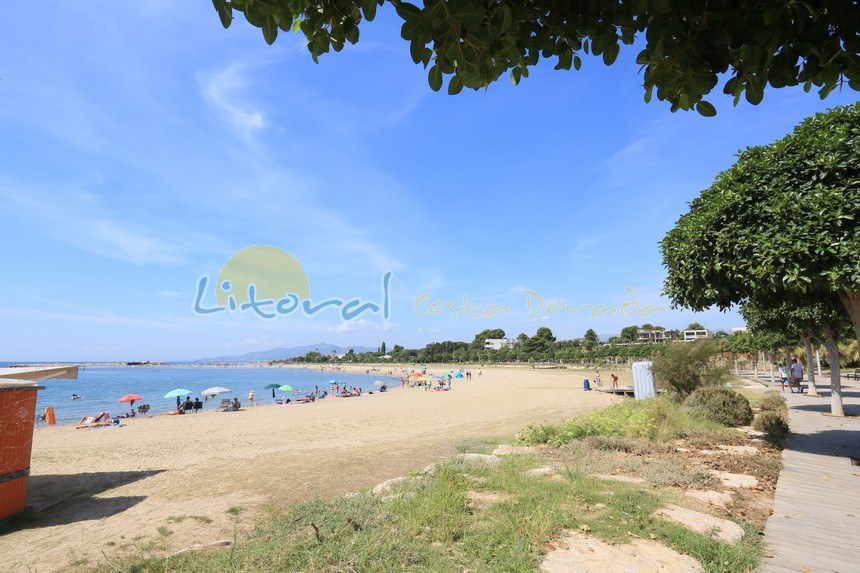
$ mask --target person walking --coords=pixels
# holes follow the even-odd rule
[[[803,368],[801,364],[794,358],[791,365],[790,370],[790,374],[791,376],[789,386],[790,391],[792,392],[791,387],[792,385],[797,384],[798,392],[802,393],[802,389],[800,385],[803,379]]]
[[[249,407],[254,405],[254,401],[255,395],[253,389],[249,391],[248,396],[248,405]]]

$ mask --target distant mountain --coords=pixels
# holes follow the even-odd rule
[[[223,363],[246,362],[264,362],[276,360],[285,360],[305,355],[312,351],[317,351],[323,354],[345,354],[351,347],[357,353],[378,351],[376,348],[357,346],[344,347],[322,342],[310,345],[285,348],[279,348],[242,354],[243,355],[211,357],[202,358],[190,361],[196,363]]]

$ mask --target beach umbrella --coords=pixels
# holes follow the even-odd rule
[[[139,401],[143,400],[143,397],[137,394],[127,394],[119,399],[117,403],[130,403],[132,406],[135,401]]]
[[[385,385],[385,382],[381,381],[382,380],[378,380],[373,383],[376,386],[380,387]]]
[[[190,390],[182,388],[178,388],[171,391],[164,396],[164,398],[174,398],[174,397],[178,398],[184,396],[189,396],[195,393]]]
[[[202,392],[203,395],[210,396],[219,394],[224,393],[230,393],[231,389],[218,386],[208,388]]]
[[[176,398],[176,403],[177,411],[180,407],[180,400],[181,396],[190,396],[193,392],[193,391],[181,388],[178,388],[173,390],[164,396],[164,398]]]
[[[455,376],[455,378],[460,379],[464,378],[463,377],[463,373],[462,372],[458,372]]]
[[[275,389],[277,389],[281,386],[278,384],[276,384],[272,383],[274,384],[269,384],[264,387],[264,389],[271,389],[273,398],[275,398]]]
[[[287,392],[292,391],[295,389],[290,385],[283,385],[276,388],[279,390]]]

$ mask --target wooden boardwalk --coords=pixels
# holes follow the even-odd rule
[[[860,573],[860,466],[852,464],[852,457],[860,462],[860,384],[854,381],[843,383],[843,400],[848,418],[833,418],[823,414],[830,411],[829,380],[817,383],[822,398],[784,392],[789,405],[789,415],[792,434],[783,453],[783,468],[780,474],[774,500],[773,513],[768,520],[764,532],[766,555],[759,570],[764,573],[783,573],[792,572],[823,573],[827,572]]]

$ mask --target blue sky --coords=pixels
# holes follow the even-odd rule
[[[695,319],[716,330],[741,325],[736,313],[667,311],[648,316],[526,311],[526,289],[573,306],[588,304],[621,307],[633,288],[642,304],[670,306],[660,294],[663,275],[657,243],[716,173],[730,166],[738,149],[777,140],[808,114],[858,100],[855,91],[831,95],[825,102],[799,89],[769,90],[762,105],[733,107],[729,96],[712,94],[718,118],[671,112],[664,102],[645,104],[633,48],[624,49],[613,68],[587,55],[581,72],[556,72],[542,65],[516,88],[504,79],[485,92],[432,93],[422,68],[413,64],[390,8],[363,29],[360,43],[312,62],[299,35],[283,34],[271,48],[243,19],[224,31],[209,2],[26,2],[7,12],[0,27],[0,142],[3,151],[0,173],[0,360],[176,360],[319,342],[376,346],[383,340],[415,348],[433,340],[469,340],[483,328],[500,327],[512,336],[548,325],[559,338],[580,337],[589,326],[605,336],[644,322],[682,328]],[[198,278],[215,275],[232,254],[255,244],[279,246],[299,259],[309,277],[311,296],[377,299],[381,274],[393,270],[391,320],[371,316],[344,323],[335,312],[264,321],[246,313],[195,316],[191,308]],[[510,308],[492,318],[416,313],[415,301],[429,292],[417,310],[425,313],[431,301],[468,300]]]

